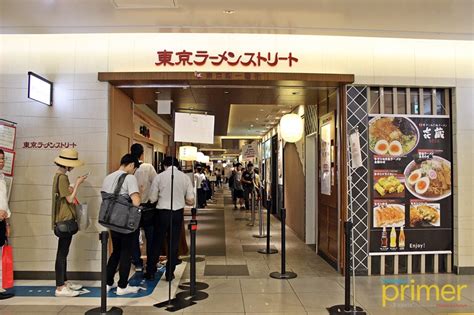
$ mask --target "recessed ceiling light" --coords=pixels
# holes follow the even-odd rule
[[[228,15],[233,14],[237,11],[233,10],[223,10],[224,15],[225,14],[230,14]]]
[[[258,121],[259,119],[257,116],[256,120]]]
[[[160,91],[156,91],[155,94],[160,94],[161,92]]]
[[[265,111],[263,110],[265,109],[260,109],[261,112]]]
[[[252,124],[249,126],[252,128],[255,126]]]
[[[224,94],[229,94],[231,92],[227,91],[224,91]]]

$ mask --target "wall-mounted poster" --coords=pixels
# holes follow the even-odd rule
[[[451,124],[448,116],[373,115],[369,119],[369,143],[371,170],[371,203],[370,252],[429,251],[452,251],[452,226],[453,208],[452,193],[453,189],[452,180]]]
[[[7,176],[13,176],[14,161],[15,157],[15,152],[11,151],[9,151],[5,149],[4,152],[4,156],[5,164],[3,170],[3,174]]]
[[[15,140],[16,134],[16,127],[13,125],[11,125],[0,122],[0,148],[6,149],[12,151],[14,151]]]
[[[283,153],[284,155],[283,148],[283,141],[280,139],[278,142],[278,183],[279,185],[283,185]]]
[[[334,146],[331,145],[333,122],[333,114],[331,113],[324,116],[320,119],[320,161],[320,170],[321,194],[327,195],[331,195],[331,186],[334,185],[335,174],[334,173],[334,168],[332,164],[334,157]]]

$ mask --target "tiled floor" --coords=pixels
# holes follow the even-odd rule
[[[208,230],[213,224],[218,225],[225,224],[226,256],[206,256],[203,261],[197,263],[197,280],[206,283],[210,286],[205,291],[210,297],[173,314],[210,314],[241,315],[245,314],[314,315],[328,314],[326,308],[335,304],[342,304],[344,299],[343,278],[311,249],[304,244],[288,229],[287,234],[287,248],[288,270],[296,272],[299,277],[289,280],[275,280],[268,276],[271,271],[280,271],[280,254],[264,255],[249,251],[244,251],[242,245],[265,245],[265,240],[252,237],[258,230],[258,226],[252,227],[247,226],[248,221],[235,219],[250,216],[245,211],[233,210],[231,205],[224,205],[224,196],[220,193],[210,208],[224,212],[224,222],[212,220],[212,216],[206,216]],[[357,277],[357,303],[371,315],[392,314],[450,314],[455,313],[474,314],[474,276],[463,276],[441,274],[437,275],[390,276],[384,277]],[[396,302],[391,302],[384,308],[382,304],[383,299],[382,284],[386,279],[395,279],[408,281],[415,280],[417,284],[455,284],[467,284],[467,288],[463,290],[459,301],[450,302],[418,301],[411,301],[408,290],[403,300],[400,295]],[[0,302],[0,314],[69,314],[73,315],[82,314],[91,307],[80,299],[54,299],[42,300],[41,305],[24,305],[16,299]],[[159,286],[152,296],[142,299],[115,300],[113,304],[121,304],[125,314],[171,314],[165,310],[151,306],[158,301],[158,296],[164,288]],[[205,268],[216,265],[247,265],[249,276],[234,276],[230,274],[218,276],[205,275]],[[279,222],[275,219],[272,223],[272,243],[280,251]],[[201,234],[198,246],[213,246],[216,242],[211,233],[208,238]],[[185,271],[181,282],[186,282],[189,269]],[[205,229],[198,233],[206,233]],[[67,306],[73,304],[77,306]]]

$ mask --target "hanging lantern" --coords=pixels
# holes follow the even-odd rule
[[[202,163],[204,163],[204,153],[200,152],[197,152],[196,161]]]
[[[191,146],[181,146],[179,149],[179,159],[185,161],[192,161],[196,160],[197,154],[197,147]]]
[[[298,141],[302,138],[304,129],[303,125],[303,121],[299,115],[295,114],[286,114],[281,118],[280,123],[281,137],[287,142],[294,143]]]
[[[203,161],[202,162],[207,164],[208,163],[210,162],[210,157],[205,155],[203,158]]]

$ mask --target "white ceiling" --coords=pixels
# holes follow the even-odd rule
[[[230,108],[228,129],[226,133],[230,136],[263,136],[278,123],[281,117],[292,110],[292,108],[288,106],[262,105],[254,105],[238,104],[240,105],[231,104]]]
[[[342,35],[421,38],[465,39],[470,40],[474,39],[473,9],[474,0],[291,0],[144,0],[0,0],[0,33],[36,33],[153,32],[190,32],[215,33],[219,32]],[[234,14],[224,14],[223,10],[235,10]]]

